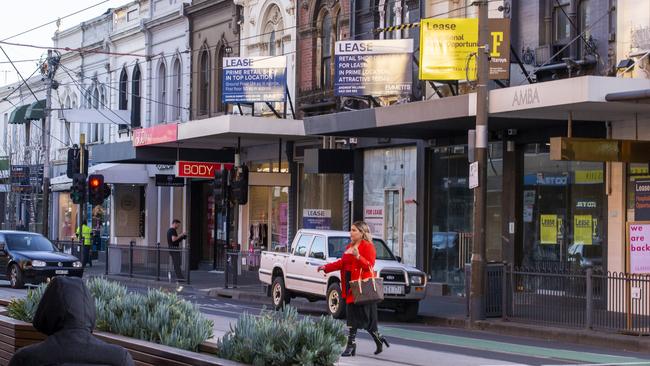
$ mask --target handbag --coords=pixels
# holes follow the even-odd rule
[[[354,303],[358,305],[362,305],[376,303],[383,301],[384,297],[383,284],[383,279],[378,277],[376,278],[373,271],[369,268],[372,274],[373,274],[371,278],[361,280],[361,272],[358,281],[350,282],[351,291],[354,299]]]

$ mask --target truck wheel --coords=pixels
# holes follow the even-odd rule
[[[341,319],[345,317],[346,307],[345,301],[342,297],[341,287],[339,283],[332,283],[328,288],[326,297],[328,310],[329,314],[336,319]]]
[[[417,317],[419,309],[419,302],[407,302],[402,305],[402,307],[397,309],[397,317],[399,321],[408,322],[415,320]]]
[[[290,303],[290,298],[285,287],[283,278],[279,276],[274,278],[272,285],[271,294],[273,306],[275,310],[279,310],[283,309],[284,305]]]

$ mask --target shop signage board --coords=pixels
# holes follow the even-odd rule
[[[184,178],[178,178],[174,175],[170,174],[156,174],[155,176],[155,180],[156,186],[167,187],[183,187],[185,182],[184,183]]]
[[[337,41],[335,47],[335,74],[334,87],[336,96],[366,96],[409,95],[412,90],[412,66],[413,40],[408,38],[403,40],[373,40],[351,41]]]
[[[151,145],[177,141],[178,125],[179,124],[174,123],[170,124],[166,124],[154,126],[147,128],[135,129],[133,132],[132,142],[134,147],[137,147]]]
[[[176,161],[176,177],[181,178],[214,179],[215,170],[221,170],[222,166],[228,170],[232,169],[233,165],[232,163],[197,162],[191,161]]]
[[[478,50],[478,19],[472,18],[444,19],[429,18],[421,20],[420,27],[420,80],[475,80],[477,73],[476,54]],[[510,66],[510,19],[490,19],[488,25],[490,33],[490,79],[508,79]]]
[[[591,215],[574,215],[574,243],[581,245],[593,245],[593,221]]]
[[[384,206],[366,206],[364,209],[364,220],[368,225],[370,229],[372,236],[379,238],[384,239]]]
[[[650,274],[650,221],[635,221],[627,223],[627,246],[628,268],[628,272],[632,274]]]
[[[540,244],[557,244],[558,230],[558,219],[557,215],[544,214],[540,216]]]
[[[637,221],[645,221],[650,220],[650,180],[635,180],[634,199],[634,219]]]
[[[259,56],[255,57],[227,57],[223,59],[222,103],[246,103],[269,102],[285,102],[286,98],[286,56]]]
[[[331,209],[303,209],[303,229],[331,230]]]

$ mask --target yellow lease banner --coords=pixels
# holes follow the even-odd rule
[[[558,228],[558,219],[557,215],[540,215],[541,222],[540,223],[540,244],[557,244]]]
[[[575,170],[575,184],[596,184],[603,183],[604,179],[604,174],[602,169],[597,170]]]
[[[591,215],[574,215],[574,244],[585,245],[593,245],[593,221]]]
[[[420,29],[420,80],[476,80],[476,61],[472,54],[477,52],[478,46],[478,20],[475,18],[441,19],[430,18],[421,20]]]

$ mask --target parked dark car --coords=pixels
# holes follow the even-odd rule
[[[62,275],[82,277],[83,273],[82,263],[77,257],[60,251],[45,237],[36,233],[13,231],[0,231],[0,276],[9,280],[12,288],[23,288],[26,283],[35,284],[46,282],[48,278]]]

